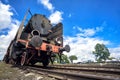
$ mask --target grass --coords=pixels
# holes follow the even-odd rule
[[[0,62],[0,80],[56,80],[51,78],[50,78],[46,76],[44,76],[34,73],[26,73],[26,72],[15,67],[12,67],[12,65],[4,63],[5,62]],[[39,77],[43,77],[40,79],[38,79]],[[31,76],[31,74],[32,74],[32,75]],[[27,75],[27,76],[26,77],[26,75]]]
[[[15,80],[19,79],[20,75],[19,76],[20,73],[17,68],[11,68],[11,65],[7,64],[3,63],[5,62],[0,62],[0,80]]]

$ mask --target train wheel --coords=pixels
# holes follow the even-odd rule
[[[17,63],[12,59],[10,59],[9,62],[10,64],[15,65]]]
[[[50,63],[47,61],[43,61],[42,63],[44,67],[48,67],[46,66]]]
[[[23,53],[21,57],[21,66],[25,65],[26,61],[26,54],[28,53],[24,52]]]
[[[46,67],[47,67],[47,66],[49,63],[49,59],[46,55],[46,57],[42,62],[43,66]]]
[[[4,62],[8,64],[9,62],[9,56],[7,55],[6,54],[3,60],[4,61],[6,61]]]
[[[32,61],[30,62],[32,66],[35,65],[36,62],[34,61]]]

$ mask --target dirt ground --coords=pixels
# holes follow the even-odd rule
[[[50,78],[44,75],[42,75],[34,73],[24,71],[19,69],[20,68],[14,67],[11,65],[7,64],[3,62],[0,62],[0,80],[56,80],[54,78]]]

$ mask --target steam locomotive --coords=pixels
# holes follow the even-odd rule
[[[62,52],[65,51],[69,52],[70,50],[69,44],[64,47],[63,46],[63,27],[62,23],[59,23],[53,26],[47,18],[43,15],[39,14],[35,14],[31,17],[26,25],[24,25],[26,20],[26,18],[29,12],[29,10],[28,10],[25,15],[23,20],[22,21],[14,39],[11,42],[4,57],[3,61],[7,62],[5,63],[20,64],[21,66],[25,65],[29,65],[29,64],[33,65],[38,62],[42,62],[43,66],[47,66],[50,62],[50,60],[53,64],[53,57],[55,57],[55,54],[58,54],[61,60],[61,58]]]

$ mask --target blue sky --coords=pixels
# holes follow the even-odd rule
[[[84,58],[88,58],[90,56],[93,58],[92,54],[89,54],[91,50],[93,50],[94,47],[96,43],[102,43],[106,45],[110,50],[110,52],[113,54],[110,56],[117,57],[114,55],[119,55],[120,57],[120,34],[119,36],[120,28],[119,30],[120,24],[120,0],[1,0],[1,4],[4,5],[8,5],[10,6],[8,12],[10,12],[13,14],[9,14],[10,20],[9,24],[14,24],[19,25],[19,24],[23,18],[24,14],[29,7],[33,15],[35,13],[43,14],[50,19],[52,24],[55,24],[59,22],[62,22],[64,26],[64,32],[65,44],[69,44],[71,45],[73,50],[68,55],[73,54],[77,55],[80,59],[78,60],[82,60],[82,56],[84,56],[83,52],[87,49],[92,46],[92,48],[86,52],[85,52],[88,56]],[[0,32],[0,36],[8,36],[11,30],[10,26],[5,25],[7,26],[0,28]],[[75,52],[76,50],[77,47],[79,51],[77,52]],[[83,47],[83,49],[81,48],[78,47]],[[1,24],[0,27],[1,27],[2,24],[0,23]],[[90,44],[93,43],[94,45]]]

